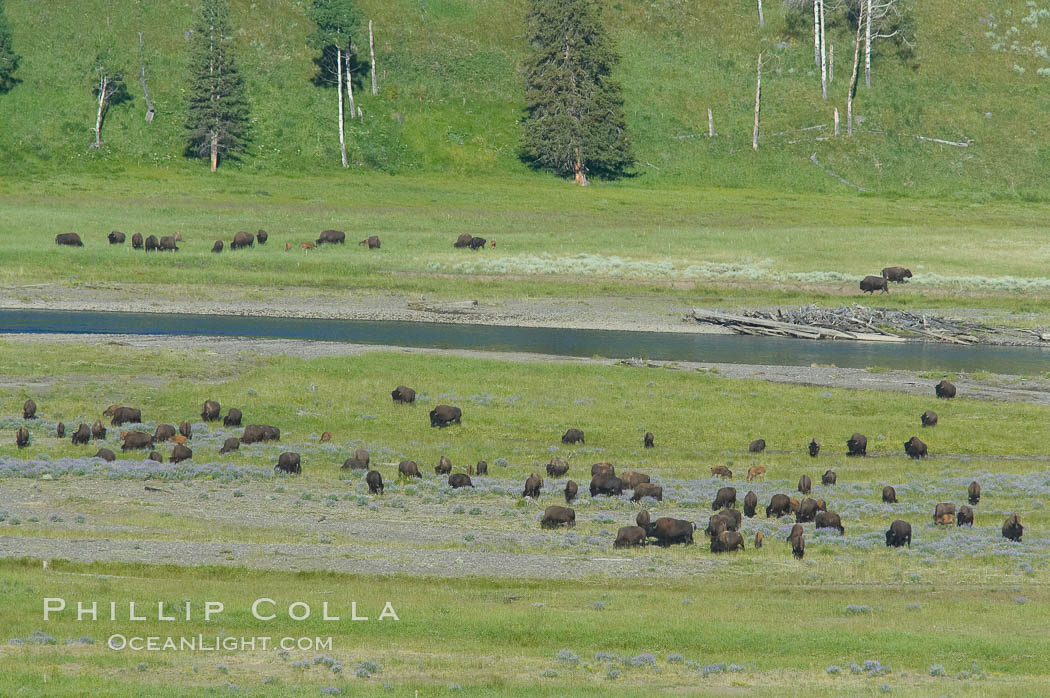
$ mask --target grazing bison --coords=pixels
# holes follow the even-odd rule
[[[178,251],[178,248],[176,244],[176,240],[174,236],[162,236],[159,241],[158,248],[159,251]]]
[[[868,293],[872,293],[877,290],[880,290],[888,294],[888,284],[885,278],[869,275],[860,281],[860,291]]]
[[[652,498],[658,501],[662,501],[663,497],[663,490],[661,485],[649,483],[639,483],[633,490],[631,501],[637,502],[646,497]]]
[[[731,479],[733,476],[732,471],[728,467],[719,465],[721,466],[715,466],[710,468],[711,475],[721,477],[727,479]]]
[[[891,486],[887,486],[883,488],[882,495],[882,501],[885,503],[897,503],[895,488]]]
[[[717,511],[720,509],[734,507],[736,506],[736,489],[732,487],[723,487],[718,490],[712,505],[712,510]]]
[[[453,423],[457,424],[461,424],[462,410],[458,407],[441,404],[429,412],[431,427],[446,427]]]
[[[754,538],[754,547],[759,550],[762,547],[764,538],[762,531],[756,531]]]
[[[240,409],[236,408],[231,408],[223,420],[223,425],[227,427],[232,426],[240,426],[242,419],[242,413]]]
[[[636,524],[647,532],[651,529],[651,520],[649,510],[642,509],[636,516]]]
[[[758,504],[758,499],[757,494],[753,491],[749,491],[747,495],[745,496],[743,504],[744,513],[748,518],[752,518],[756,516],[756,511]]]
[[[56,438],[63,438],[65,435],[65,426],[63,422],[58,422],[56,426]]]
[[[968,487],[968,500],[970,504],[975,505],[979,503],[981,495],[981,488],[978,482],[972,481]]]
[[[184,438],[188,439],[192,438],[192,430],[191,426],[189,422],[183,419],[179,426],[179,432]]]
[[[756,439],[750,443],[748,448],[749,452],[754,453],[759,453],[765,450],[766,446],[766,443],[764,439]]]
[[[256,234],[256,239],[259,245],[263,245],[267,243],[268,237],[268,233],[263,229],[259,229]]]
[[[235,250],[254,246],[254,237],[252,234],[245,231],[241,231],[236,233],[230,245],[231,250]]]
[[[127,432],[123,440],[122,451],[152,448],[154,447],[154,441],[152,436],[148,433],[136,431]]]
[[[156,428],[154,435],[154,441],[159,443],[170,440],[177,433],[175,427],[169,424],[159,424]]]
[[[561,438],[561,442],[564,444],[568,444],[585,443],[584,437],[584,433],[582,430],[575,428],[569,428]]]
[[[145,252],[153,251],[157,251],[159,245],[158,238],[154,235],[149,235],[145,240],[144,247]]]
[[[294,452],[284,452],[279,456],[277,464],[274,466],[274,470],[290,474],[301,474],[301,459],[299,454]]]
[[[470,233],[463,233],[458,236],[456,241],[454,244],[454,248],[465,248],[470,247],[473,237]]]
[[[487,461],[481,460],[476,463],[475,470],[476,474],[480,476],[488,474],[488,466]]]
[[[799,560],[803,559],[805,551],[805,542],[804,535],[799,535],[790,539],[790,542],[792,546],[792,553],[795,558]]]
[[[797,488],[800,493],[804,495],[808,495],[811,491],[812,482],[809,476],[804,474],[799,479]]]
[[[765,466],[757,465],[749,468],[746,478],[749,482],[754,480],[759,477],[765,475],[767,470]]]
[[[75,233],[65,233],[56,235],[56,239],[55,241],[57,245],[61,245],[83,247],[83,243],[79,235]]]
[[[569,468],[569,464],[564,460],[555,456],[546,466],[546,472],[549,477],[560,477],[566,474]]]
[[[1002,533],[1003,537],[1009,540],[1017,542],[1021,541],[1024,530],[1016,513],[1012,513],[1006,519],[1002,527]]]
[[[815,528],[820,529],[825,528],[838,530],[840,534],[844,535],[844,528],[842,525],[840,515],[834,512],[819,511],[815,517]]]
[[[403,385],[398,385],[391,393],[393,403],[411,404],[415,401],[416,391],[413,389]]]
[[[86,445],[91,439],[91,429],[87,424],[81,423],[73,434],[71,440],[74,445],[80,444],[81,445]]]
[[[614,466],[610,463],[606,462],[601,462],[592,465],[591,471],[592,477],[601,474],[613,476],[615,472]]]
[[[663,517],[656,520],[651,529],[651,535],[656,538],[657,544],[663,547],[678,543],[693,545],[693,534],[696,528],[695,524],[690,521],[680,520],[667,517]]]
[[[887,547],[901,547],[907,544],[910,548],[912,533],[912,529],[909,523],[899,519],[892,522],[885,535]]]
[[[116,426],[120,426],[127,423],[142,423],[142,415],[140,409],[122,406],[115,406],[110,408],[103,415],[112,417],[111,425]]]
[[[711,537],[717,536],[723,530],[735,531],[739,530],[742,518],[738,511],[729,509],[725,509],[709,517],[709,523],[705,530],[705,534]]]
[[[766,518],[772,517],[779,518],[786,515],[790,512],[790,499],[785,494],[774,494],[771,498],[770,503],[766,508]]]
[[[537,473],[533,473],[527,478],[522,497],[527,497],[538,498],[543,485],[543,479]]]
[[[619,476],[625,489],[635,489],[639,484],[648,483],[651,481],[649,475],[632,471],[624,471]]]
[[[240,441],[238,437],[228,437],[218,453],[223,454],[239,450]]]
[[[458,473],[449,476],[448,481],[448,485],[453,488],[474,487],[470,477],[467,475],[462,473]]]
[[[343,231],[333,230],[326,230],[321,232],[316,242],[317,246],[325,243],[332,244],[345,244],[345,234]]]
[[[570,503],[578,496],[578,485],[574,480],[569,480],[566,484],[564,492],[566,503]]]
[[[643,448],[654,448],[654,436],[652,432],[646,432],[643,438]]]
[[[452,469],[452,462],[447,456],[443,455],[439,457],[439,461],[435,467],[435,474],[440,475],[446,475],[451,473]]]
[[[31,398],[25,401],[23,408],[23,419],[31,420],[36,418],[37,405]]]
[[[207,422],[220,420],[221,406],[219,402],[212,400],[207,400],[202,404],[201,417],[202,421]]]
[[[141,233],[136,233],[132,235],[132,249],[143,249],[143,237]]]
[[[712,538],[710,545],[710,553],[725,553],[745,549],[743,538],[739,532],[733,531],[723,531],[717,536]]]
[[[623,548],[647,545],[647,530],[639,526],[625,526],[619,528],[614,543],[614,548]]]
[[[484,249],[486,245],[487,240],[485,238],[477,237],[472,237],[470,244],[470,249],[476,251],[479,249]]]
[[[170,463],[178,463],[182,461],[192,459],[192,450],[183,444],[177,444],[174,447],[170,459]]]
[[[814,437],[808,445],[809,455],[812,457],[817,457],[819,453],[821,445]]]
[[[145,460],[147,461],[151,461],[159,463],[163,463],[163,457],[158,451],[153,450],[149,454]]]
[[[216,240],[213,245],[211,252],[214,253],[221,253],[224,248],[224,242],[221,240]]]
[[[823,474],[822,479],[822,485],[826,486],[835,485],[837,482],[837,475],[834,471],[829,469]]]
[[[974,522],[974,513],[972,508],[967,505],[961,505],[956,518],[956,525],[959,526],[968,525],[972,527]]]
[[[955,397],[957,391],[955,386],[947,380],[942,379],[935,387],[935,393],[938,398],[947,399],[951,399]]]
[[[921,416],[921,423],[923,427],[929,427],[936,426],[938,422],[938,417],[937,413],[929,410],[926,410]]]
[[[398,472],[399,477],[409,478],[413,477],[417,478],[421,478],[422,476],[418,468],[418,464],[414,461],[410,460],[404,460],[399,463]]]
[[[818,511],[826,511],[826,506],[822,501],[813,499],[806,497],[800,504],[796,516],[796,521],[800,523],[814,521]]]
[[[541,520],[541,527],[545,529],[550,529],[564,526],[575,527],[575,511],[571,508],[555,505],[547,507]]]
[[[945,525],[953,525],[955,522],[956,509],[954,503],[940,503],[936,505],[933,519],[936,524]]]
[[[370,454],[365,448],[358,448],[352,457],[346,459],[341,467],[344,470],[368,470],[370,462]],[[445,472],[451,472],[451,463],[449,463],[448,471]],[[438,474],[443,474],[439,472]]]
[[[25,448],[29,443],[29,431],[24,425],[16,431],[16,444],[19,449]]]
[[[380,238],[374,235],[363,240],[358,243],[361,247],[367,245],[369,250],[376,249],[380,249],[381,245]]]
[[[799,501],[793,498],[789,498],[789,511],[793,514],[797,514],[800,509],[800,505]]]
[[[913,278],[910,269],[898,266],[894,266],[881,269],[881,277],[886,280],[897,283],[904,283],[907,278]]]
[[[788,542],[794,537],[800,536],[804,534],[804,528],[801,523],[797,523],[792,526],[786,539]]]
[[[241,444],[246,444],[269,441],[280,441],[280,429],[269,425],[247,425],[244,429],[241,439]]]
[[[369,486],[369,494],[383,494],[383,478],[378,470],[369,470],[369,474],[364,475],[364,480]]]
[[[928,451],[926,444],[916,437],[914,436],[904,443],[904,449],[906,454],[913,459],[917,460],[921,458],[926,458]]]
[[[116,460],[116,456],[114,452],[107,448],[100,448],[94,457],[99,458],[103,460],[108,462],[112,462]]]
[[[847,456],[865,456],[866,454],[867,439],[863,434],[855,433],[846,441],[848,450]]]
[[[107,430],[102,424],[100,420],[97,420],[92,426],[92,439],[104,440],[106,437]]]
[[[112,231],[108,236],[108,240],[111,245],[117,244],[121,244],[125,243],[126,239],[125,234],[119,231]]]
[[[617,477],[609,475],[600,474],[593,477],[590,484],[590,493],[592,497],[600,495],[611,496],[622,496],[623,488],[621,480]]]

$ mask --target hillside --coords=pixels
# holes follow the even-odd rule
[[[810,161],[813,152],[824,167],[875,194],[1040,200],[1050,197],[1047,136],[1050,132],[1050,3],[1015,0],[914,3],[915,56],[903,61],[886,41],[873,63],[873,87],[860,86],[854,111],[863,118],[854,137],[815,141],[829,132],[833,106],[844,116],[852,46],[852,33],[844,23],[830,26],[827,42],[835,47],[835,78],[825,104],[813,61],[811,25],[792,26],[780,2],[766,0],[766,28],[759,31],[753,0],[700,3],[690,0],[623,0],[605,5],[605,17],[623,57],[618,76],[625,89],[627,119],[637,149],[638,176],[616,186],[684,185],[840,192],[850,189]],[[0,165],[8,174],[61,172],[114,173],[154,166],[193,174],[206,168],[183,157],[185,66],[194,2],[146,3],[134,0],[7,0],[6,10],[22,60],[19,86],[0,98]],[[380,94],[373,98],[364,79],[356,91],[366,117],[352,126],[349,140],[356,171],[446,173],[464,177],[531,176],[515,155],[523,100],[518,66],[527,48],[522,26],[527,0],[426,0],[423,13],[420,0],[360,0],[359,4],[375,22]],[[329,174],[341,176],[334,126],[334,89],[314,86],[314,56],[304,40],[312,28],[301,3],[287,0],[233,0],[240,64],[250,87],[254,132],[248,157],[231,167],[274,174]],[[101,151],[88,149],[95,112],[92,96],[95,57],[103,43],[124,68],[133,100],[110,110]],[[756,54],[765,52],[761,149],[756,155],[750,148]],[[138,31],[143,32],[150,93],[159,115],[147,125],[138,73]],[[973,143],[963,149],[920,141],[915,135]],[[717,138],[706,137],[707,108],[713,109]],[[794,130],[824,124],[824,130]]]

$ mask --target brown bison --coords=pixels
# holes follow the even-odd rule
[[[907,278],[913,278],[910,269],[898,266],[894,266],[881,269],[881,277],[886,280],[897,283],[904,283]]]
[[[711,475],[721,477],[727,479],[731,479],[733,476],[732,471],[728,467],[719,465],[710,468]]]
[[[711,539],[710,548],[710,553],[727,553],[736,550],[745,550],[743,538],[739,532],[733,531],[722,531],[719,535]]]
[[[739,523],[733,515],[734,510],[723,510],[709,517],[709,521],[704,533],[711,538],[715,537],[721,532],[726,530],[739,531]],[[740,512],[736,512],[738,516]]]
[[[975,505],[979,503],[981,495],[981,487],[977,481],[972,481],[968,487],[968,500],[970,504]]]
[[[758,549],[762,548],[764,537],[762,531],[756,531],[754,538],[754,548]]]
[[[822,485],[826,486],[835,485],[837,482],[837,475],[834,471],[829,469],[823,474],[822,479]]]
[[[264,245],[268,240],[268,233],[263,229],[259,229],[256,234],[256,239],[259,245]]]
[[[542,477],[535,473],[533,473],[527,478],[522,497],[527,497],[538,498],[544,483]]]
[[[242,419],[242,411],[237,408],[231,408],[223,419],[223,424],[225,427],[236,426],[240,426]]]
[[[280,441],[280,429],[269,425],[256,425],[247,425],[241,437],[241,443],[246,444],[270,441]]]
[[[230,246],[231,250],[241,249],[254,246],[254,237],[252,234],[245,231],[240,231],[235,234]]]
[[[126,237],[124,233],[119,231],[113,231],[107,236],[108,240],[111,245],[117,244],[121,244],[125,243]]]
[[[654,448],[654,436],[652,432],[646,432],[643,438],[643,448]]]
[[[814,437],[808,445],[809,455],[814,458],[818,456],[820,450],[821,444]]]
[[[481,460],[476,463],[475,470],[476,474],[480,476],[483,475],[488,475],[488,465],[486,461]]]
[[[153,437],[148,433],[136,431],[131,431],[124,437],[122,445],[122,450],[152,449],[154,445]]]
[[[462,410],[458,407],[441,404],[429,412],[431,427],[446,427],[452,424],[461,424]]]
[[[811,491],[812,484],[809,476],[804,474],[799,479],[797,488],[800,493],[804,495],[808,495]]]
[[[792,546],[792,553],[795,558],[799,560],[803,559],[805,552],[805,542],[804,535],[799,535],[790,539],[790,542]]]
[[[546,472],[549,477],[560,477],[566,474],[569,469],[569,464],[564,460],[555,456],[546,466]]]
[[[479,249],[484,249],[486,245],[487,241],[485,238],[474,236],[476,237],[472,237],[470,244],[470,249],[475,251]]]
[[[867,293],[872,293],[877,290],[880,290],[888,294],[888,284],[885,278],[869,275],[860,281],[860,291]]]
[[[36,418],[37,405],[31,398],[25,401],[23,408],[23,419],[31,420]]]
[[[410,460],[404,460],[399,463],[398,470],[399,477],[409,478],[413,477],[417,478],[421,478],[422,476],[418,468],[418,464],[414,461]]]
[[[469,487],[473,488],[474,486],[469,476],[463,473],[457,473],[449,476],[448,481],[448,485],[452,488],[456,489],[460,488]]]
[[[115,406],[108,409],[103,415],[112,417],[111,425],[116,426],[120,426],[127,423],[142,423],[142,415],[140,409],[122,406]]]
[[[160,424],[155,429],[154,438],[153,436],[155,442],[159,443],[170,440],[177,432],[175,427],[170,424]]]
[[[766,508],[766,518],[772,517],[779,518],[786,515],[790,512],[790,499],[785,494],[774,494],[771,498],[770,503]]]
[[[1002,536],[1007,539],[1016,542],[1021,541],[1024,530],[1016,513],[1012,513],[1006,519],[1002,527]]]
[[[799,536],[804,534],[804,527],[801,523],[797,523],[792,526],[786,539],[789,542],[791,538]]]
[[[658,501],[662,501],[663,497],[663,490],[661,485],[649,483],[639,483],[633,490],[631,501],[637,502],[646,497],[649,497]]]
[[[183,419],[179,426],[179,433],[187,439],[192,439],[192,428],[189,422]]]
[[[572,502],[578,496],[578,485],[574,480],[569,480],[566,484],[564,491],[565,500],[567,504]]]
[[[192,450],[183,444],[176,444],[173,449],[170,459],[170,463],[178,463],[182,461],[192,459]]]
[[[369,250],[376,249],[380,249],[381,243],[379,236],[373,235],[359,242],[359,246],[367,246]]]
[[[929,427],[936,426],[938,422],[938,417],[937,413],[927,409],[921,416],[921,423],[923,427]]]
[[[847,456],[865,456],[866,454],[867,439],[863,434],[857,433],[853,433],[846,443],[848,449]]]
[[[413,389],[403,385],[398,385],[391,393],[393,403],[411,404],[415,401],[416,391]]]
[[[345,234],[343,231],[333,230],[326,230],[321,232],[316,242],[317,245],[328,243],[329,244],[345,244]]]
[[[24,425],[16,431],[16,444],[19,449],[22,449],[28,446],[30,439],[28,430]]]
[[[92,426],[92,438],[99,440],[105,440],[107,431],[99,419]]]
[[[693,536],[696,526],[693,522],[665,517],[656,520],[651,529],[650,534],[656,539],[657,545],[664,547],[677,543],[681,543],[689,545],[693,544]]]
[[[590,483],[590,493],[592,497],[601,495],[610,496],[622,496],[623,488],[620,478],[609,475],[600,474],[593,477]]]
[[[222,447],[220,449],[219,453],[223,454],[239,450],[240,441],[238,437],[228,437],[224,442]]]
[[[224,242],[221,240],[216,240],[213,245],[211,252],[214,253],[221,253],[224,248]]]
[[[132,249],[142,249],[143,245],[143,237],[141,233],[136,233],[132,235]]]
[[[636,524],[647,532],[651,529],[651,520],[649,510],[642,509],[636,516]]]
[[[564,526],[571,527],[575,527],[575,511],[571,508],[553,505],[547,507],[541,520],[541,527],[545,529],[550,529]]]
[[[796,521],[801,523],[814,521],[818,511],[826,510],[826,505],[822,506],[822,502],[806,497],[800,504],[796,516]]]
[[[347,470],[368,470],[370,462],[370,454],[365,448],[359,448],[355,450],[354,455],[344,461],[340,469]],[[449,467],[447,472],[451,472],[451,463],[449,463]],[[439,472],[438,474],[443,474]]]
[[[585,443],[584,437],[584,433],[582,430],[575,428],[569,428],[561,438],[561,442],[564,444],[568,444]]]
[[[65,233],[56,235],[55,244],[60,245],[83,247],[83,243],[79,235],[75,233]]]
[[[766,466],[756,465],[749,468],[747,473],[746,480],[750,482],[761,476],[765,475],[767,471]]]
[[[162,236],[159,241],[158,248],[159,251],[178,251],[175,238],[174,236]]]
[[[906,454],[913,459],[917,460],[921,458],[926,458],[928,451],[926,444],[916,437],[914,436],[904,443],[904,449]]]
[[[625,526],[619,528],[614,543],[614,548],[623,548],[647,545],[647,530],[639,526]]]
[[[154,235],[150,235],[145,239],[144,246],[144,250],[147,252],[153,251],[157,251],[159,244],[158,238]]]
[[[842,525],[840,515],[834,512],[829,512],[821,511],[816,514],[814,521],[817,529],[825,528],[838,530],[840,534],[844,535],[844,528]]]
[[[800,509],[800,505],[799,501],[793,498],[789,498],[789,512],[793,514],[797,514]]]
[[[439,461],[435,467],[435,474],[440,475],[446,475],[451,473],[452,469],[452,462],[447,456],[443,455],[439,457]]]
[[[615,473],[615,468],[611,463],[605,462],[601,462],[592,465],[591,471],[592,477],[601,474],[613,476]]]
[[[974,522],[974,513],[972,508],[967,505],[961,505],[956,518],[956,525],[960,527],[964,525],[968,525],[972,527]]]
[[[100,448],[94,457],[99,458],[103,460],[108,462],[112,462],[116,460],[116,456],[114,452],[107,448]]]
[[[454,248],[465,248],[470,247],[473,237],[470,233],[461,233],[457,238],[454,244]]]
[[[758,504],[758,499],[757,494],[753,491],[749,491],[745,497],[743,503],[744,514],[749,518],[752,518],[756,516],[756,511]]]
[[[941,380],[935,387],[935,393],[938,398],[947,399],[951,399],[955,397],[957,391],[955,386],[947,380]]]
[[[203,422],[217,421],[219,420],[221,411],[221,406],[219,402],[212,400],[208,400],[203,403],[201,413],[201,418]]]
[[[892,522],[885,535],[887,547],[903,547],[906,543],[910,548],[912,533],[912,529],[910,524],[902,520],[898,519]]]
[[[159,463],[163,463],[163,457],[158,451],[153,450],[149,454],[145,460],[147,461],[151,461]]]
[[[87,424],[81,423],[73,434],[71,440],[74,445],[80,444],[81,445],[86,445],[91,440],[91,429]]]
[[[299,454],[294,452],[284,452],[279,456],[277,464],[274,466],[274,470],[290,474],[301,474],[301,459]]]
[[[751,453],[759,453],[765,450],[766,446],[766,443],[764,439],[756,439],[749,444],[748,451]]]
[[[897,503],[895,488],[891,486],[887,486],[883,488],[882,495],[882,501],[885,503]]]
[[[58,422],[56,426],[56,438],[63,438],[65,435],[65,426],[63,422]]]
[[[945,525],[953,525],[955,522],[956,508],[953,503],[940,503],[936,505],[933,519],[936,524]]]
[[[619,476],[625,489],[635,489],[639,484],[648,483],[651,481],[649,475],[632,471],[624,471]]]
[[[732,487],[723,487],[718,490],[715,498],[712,504],[712,510],[717,511],[720,509],[734,507],[736,506],[736,489]]]

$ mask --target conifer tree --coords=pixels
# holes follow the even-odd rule
[[[186,153],[198,157],[210,156],[211,170],[216,171],[220,155],[235,157],[244,151],[248,140],[249,110],[244,83],[236,67],[234,57],[234,39],[228,0],[202,0],[197,15],[192,41],[190,65],[190,91],[187,125],[189,144]]]
[[[531,54],[526,61],[526,111],[520,157],[534,167],[549,170],[563,176],[573,176],[579,184],[586,184],[587,174],[610,178],[625,176],[635,162],[626,130],[620,85],[612,79],[612,70],[619,58],[603,25],[598,0],[530,0],[527,26],[531,41]]]
[[[0,94],[7,92],[17,84],[18,80],[13,76],[21,59],[14,51],[12,45],[12,39],[10,26],[7,21],[4,9],[4,0],[0,0]]]

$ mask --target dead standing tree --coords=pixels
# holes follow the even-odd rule
[[[856,5],[858,20],[858,24],[863,23],[864,27],[864,50],[865,84],[869,89],[871,85],[871,65],[872,45],[875,40],[894,38],[904,45],[912,46],[903,27],[904,13],[903,0],[852,0]]]
[[[101,132],[105,117],[110,107],[131,100],[122,76],[107,66],[107,59],[100,56],[97,62],[96,73],[99,81],[93,91],[98,104],[96,120],[94,128],[95,140],[93,147],[98,148],[102,146]]]

